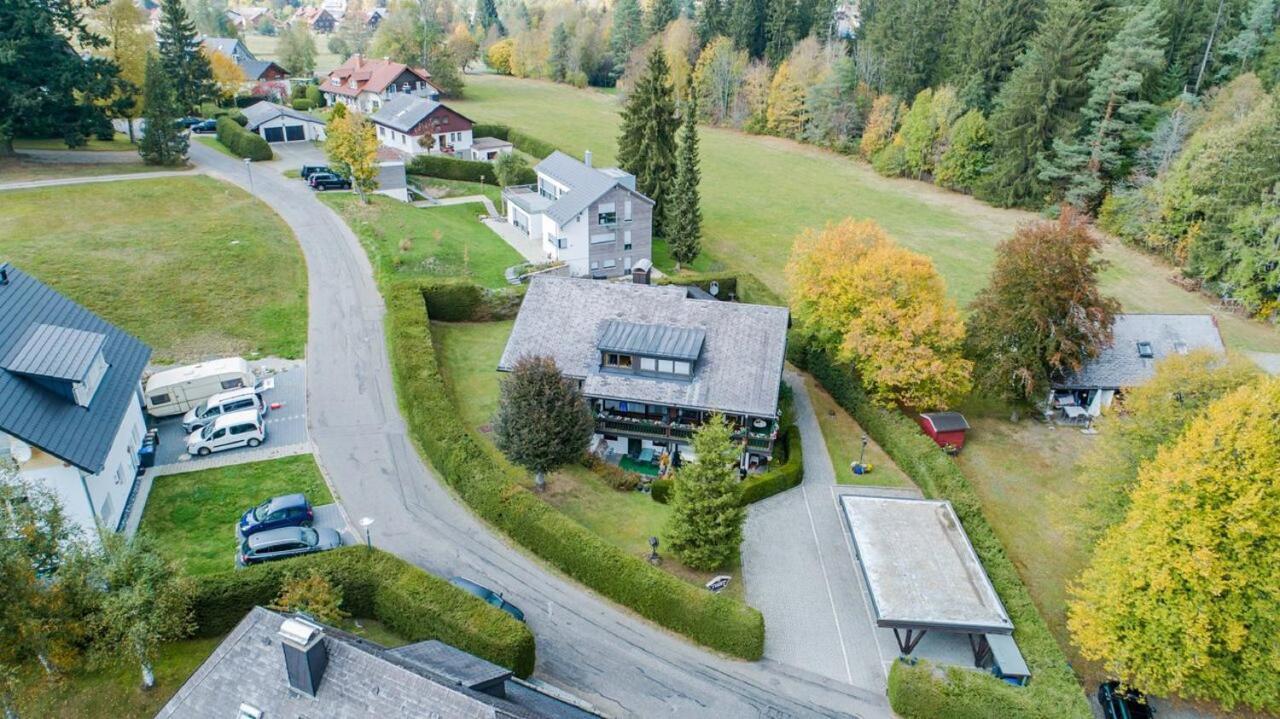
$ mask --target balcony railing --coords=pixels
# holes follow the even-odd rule
[[[616,433],[641,436],[649,438],[687,440],[691,439],[697,428],[696,424],[677,422],[667,422],[662,420],[628,416],[604,412],[598,412],[596,416],[597,431],[604,433]],[[771,452],[776,435],[776,425],[770,422],[770,426],[762,429],[735,427],[732,434],[735,440],[745,440],[748,448],[762,452]]]

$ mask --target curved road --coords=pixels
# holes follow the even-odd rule
[[[317,458],[350,518],[373,517],[373,543],[440,576],[464,575],[496,588],[523,608],[537,641],[537,677],[578,695],[609,716],[807,717],[812,716],[891,717],[885,696],[769,661],[750,663],[727,659],[698,647],[597,596],[509,544],[456,500],[417,454],[398,411],[384,339],[383,306],[366,255],[345,223],[298,181],[283,178],[278,165],[253,167],[252,191],[278,211],[299,239],[308,265],[309,290],[308,375],[308,423]],[[251,184],[244,164],[193,142],[190,157],[201,169],[248,190]]]

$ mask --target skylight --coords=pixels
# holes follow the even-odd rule
[[[1140,358],[1153,358],[1154,356],[1153,346],[1151,342],[1145,341],[1141,341],[1137,343],[1138,354]]]

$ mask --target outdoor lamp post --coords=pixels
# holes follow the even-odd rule
[[[371,552],[371,537],[370,528],[374,523],[374,519],[370,517],[365,517],[360,520],[359,524],[363,527],[365,533],[367,550]]]
[[[253,178],[251,170],[251,158],[244,158],[244,163],[248,177],[250,185],[251,194],[256,194],[254,187]]]
[[[651,549],[651,553],[648,559],[650,563],[656,565],[661,563],[661,558],[657,551],[659,544],[659,540],[657,536],[652,536],[649,538],[649,542]]]
[[[851,471],[856,475],[861,475],[867,472],[867,467],[865,464],[865,453],[869,440],[868,436],[863,434],[861,438],[861,446],[860,455],[858,461],[851,464]]]

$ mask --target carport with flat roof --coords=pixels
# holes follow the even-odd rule
[[[986,650],[985,635],[1010,635],[1014,627],[949,501],[889,497],[842,495],[839,502],[854,545],[854,552],[865,579],[877,626],[892,629],[902,655],[910,655],[923,636],[931,630],[968,634],[975,654]]]

